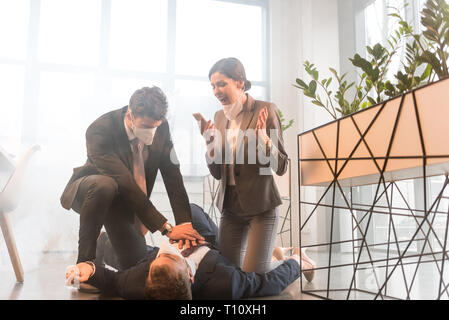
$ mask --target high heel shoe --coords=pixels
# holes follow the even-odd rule
[[[311,282],[313,279],[315,275],[315,271],[316,265],[315,261],[308,257],[306,253],[306,249],[302,249],[301,252],[301,262],[303,266],[303,273],[307,281]]]

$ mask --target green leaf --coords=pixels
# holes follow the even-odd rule
[[[394,46],[394,44],[389,40],[387,40],[387,41],[391,48],[395,47]]]
[[[374,46],[372,55],[377,59],[375,60],[380,60],[386,51],[384,47],[380,44],[378,43]]]
[[[422,11],[422,13],[425,17],[429,19],[431,18],[435,19],[436,17],[436,16],[433,11],[427,8],[424,8]]]
[[[277,111],[281,121],[281,123],[283,119],[283,115],[280,109],[277,109]]]
[[[374,83],[378,81],[379,79],[380,74],[380,70],[378,68],[374,69],[371,73],[370,75],[369,73],[372,82]]]
[[[304,88],[307,88],[308,86],[302,79],[298,78],[296,79],[296,83],[300,86]]]
[[[372,72],[373,68],[370,62],[363,58],[358,54],[355,54],[353,59],[349,59],[352,63],[353,65],[362,69],[366,74],[370,75]]]
[[[414,78],[413,76],[413,82],[415,86],[419,86],[421,82],[421,78],[419,76],[415,76]],[[410,85],[410,89],[412,89],[411,87]]]
[[[426,68],[422,74],[420,78],[420,82],[421,82],[428,78],[429,77],[432,70],[432,65],[428,64]]]
[[[395,89],[393,85],[392,85],[390,81],[387,81],[385,84],[386,89],[391,90],[389,91],[394,91]]]
[[[339,83],[341,79],[340,78],[338,75],[337,71],[335,69],[331,68],[328,69],[331,71],[331,72],[336,78]]]
[[[439,41],[439,38],[437,33],[429,29],[425,31],[424,30],[423,34],[426,38],[432,41],[437,42]]]
[[[420,58],[425,62],[426,62],[431,65],[432,65],[433,70],[437,73],[439,77],[443,76],[443,72],[440,61],[439,60],[436,55],[428,50],[426,50],[421,56]]]
[[[317,87],[317,82],[314,80],[312,80],[309,84],[309,91],[311,94],[315,94]]]
[[[402,17],[395,13],[392,13],[387,16],[394,17],[395,17],[402,20]]]
[[[315,94],[310,92],[309,90],[304,90],[304,95],[311,98],[315,98]]]
[[[445,44],[449,44],[449,30],[443,35],[444,41]],[[448,22],[449,24],[449,21]]]
[[[406,21],[400,20],[402,21],[397,22],[406,29],[408,28],[408,23]]]

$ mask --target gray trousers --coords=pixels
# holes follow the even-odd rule
[[[277,208],[272,209],[258,214],[252,215],[242,212],[238,200],[238,195],[234,188],[228,186],[225,195],[223,211],[221,217],[219,229],[219,247],[221,254],[233,263],[247,272],[267,273],[282,263],[278,261],[272,263],[272,255],[275,244],[279,217]]]

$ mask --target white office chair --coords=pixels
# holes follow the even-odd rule
[[[36,145],[27,150],[18,162],[13,172],[3,190],[0,194],[0,224],[8,250],[11,261],[13,266],[17,281],[21,283],[24,281],[23,268],[18,253],[12,231],[9,222],[7,214],[18,207],[20,191],[25,170],[32,156],[36,151],[40,150],[40,146]]]

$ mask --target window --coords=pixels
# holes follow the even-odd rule
[[[263,31],[262,8],[228,2],[201,0],[177,1],[177,21],[176,30],[177,36],[176,47],[176,73],[202,76],[207,75],[211,66],[217,61],[217,57],[223,57],[238,56],[244,65],[248,75],[251,75],[252,80],[262,81],[262,57],[260,53],[263,49]],[[206,56],[197,53],[208,52]]]
[[[200,135],[195,121],[185,121],[191,118],[193,112],[201,112],[207,119],[211,119],[220,106],[213,96],[208,77],[209,70],[215,62],[224,57],[234,56],[240,59],[245,67],[248,79],[255,85],[250,92],[255,97],[266,98],[264,88],[269,87],[265,77],[267,65],[264,60],[264,53],[267,40],[264,36],[266,25],[263,12],[267,10],[265,6],[257,5],[258,1],[242,1],[238,3],[231,1],[189,0],[191,1],[176,1],[176,36],[174,62],[175,69],[174,98],[171,119],[172,128],[179,128],[179,131],[173,130],[173,138],[181,164],[183,172],[193,175],[204,175],[208,173],[204,161],[205,145],[203,139]],[[193,137],[188,143],[183,142],[186,136]]]
[[[0,145],[6,150],[11,153],[17,152],[20,144],[21,134],[21,126],[16,126],[22,122],[23,113],[22,108],[24,100],[24,90],[25,68],[23,65],[16,65],[0,64],[0,71],[1,105],[2,115],[0,118]]]
[[[402,17],[413,27],[415,32],[421,32],[421,12],[425,4],[426,0],[414,0],[410,1],[396,0],[376,0],[370,2],[364,9],[364,14],[365,20],[363,26],[359,25],[357,27],[365,31],[365,42],[362,46],[372,46],[379,42],[390,49],[387,41],[392,34],[398,27],[397,19],[388,15],[399,10]],[[398,53],[393,59],[388,70],[387,79],[393,80],[395,75],[402,67],[401,61],[405,61],[405,45],[403,44],[398,47]]]
[[[43,0],[40,7],[38,49],[39,62],[53,64],[63,64],[87,66],[93,66],[97,65],[99,50],[100,20],[101,0]]]
[[[89,101],[93,98],[94,78],[92,73],[45,72],[41,72],[37,119],[36,120],[38,124],[37,137],[38,143],[44,146],[48,152],[43,152],[40,158],[46,165],[57,166],[68,161],[76,166],[81,165],[85,160],[84,144],[79,144],[80,139],[79,135],[86,130],[95,106]]]
[[[111,0],[110,48],[109,62],[112,69],[132,70],[141,71],[162,72],[166,71],[167,57],[167,18],[168,0],[151,1],[143,0]]]
[[[28,29],[29,9],[29,0],[19,0],[15,1],[0,1],[0,43],[7,44],[9,45],[2,45],[2,50],[0,50],[0,58],[4,58],[24,60],[26,56],[26,50]]]
[[[388,39],[392,36],[397,29],[399,25],[396,18],[390,17],[389,14],[396,13],[398,9],[401,15],[407,20],[409,20],[409,13],[404,6],[404,1],[400,0],[377,0],[366,7],[365,12],[366,21],[365,32],[366,45],[373,47],[375,44],[380,43],[391,51],[391,48],[388,43]],[[387,75],[387,79],[394,79],[394,74],[400,69],[404,56],[404,46],[397,46],[398,54],[396,54],[390,64]]]
[[[21,125],[23,113],[25,77],[25,62],[27,54],[27,41],[29,24],[30,6],[29,0],[19,0],[15,1],[0,1],[0,96],[2,117],[0,119],[0,145],[10,153],[14,153],[18,151],[21,139],[22,131]]]
[[[167,95],[169,100],[169,121],[174,142],[184,175],[204,175],[208,171],[204,159],[205,146],[192,116],[192,112],[201,112],[209,119],[221,107],[212,94],[207,73],[213,63],[224,57],[235,56],[244,63],[249,80],[254,84],[250,93],[257,98],[269,98],[267,33],[268,0],[151,0],[2,0],[0,4],[0,97],[2,113],[0,139],[1,146],[11,153],[18,154],[28,145],[36,142],[42,146],[40,159],[42,165],[72,167],[81,165],[85,159],[85,131],[88,125],[102,114],[127,105],[133,92],[144,86],[158,85]],[[66,161],[61,161],[59,154],[64,154]]]

